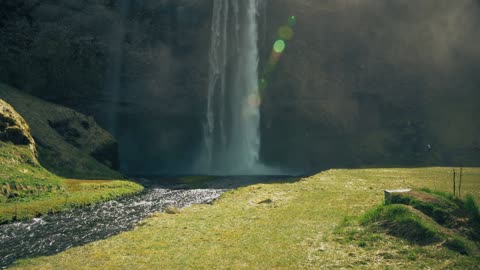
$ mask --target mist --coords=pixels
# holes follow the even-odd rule
[[[478,1],[449,1],[427,0],[414,3],[406,0],[386,1],[362,0],[338,1],[276,0],[263,2],[266,13],[258,18],[260,71],[267,62],[280,26],[287,24],[289,16],[295,16],[297,20],[293,35],[275,69],[262,96],[260,124],[261,144],[259,160],[266,165],[294,172],[305,172],[334,167],[451,165],[479,165],[480,153],[479,92],[480,51],[479,47],[480,5]],[[42,98],[71,107],[92,116],[115,136],[119,143],[121,170],[128,174],[180,174],[190,172],[200,152],[203,139],[203,126],[207,109],[208,75],[208,54],[211,40],[212,0],[182,1],[46,1],[25,1],[5,2],[3,10],[11,10],[0,21],[0,44],[9,53],[1,54],[0,80]]]

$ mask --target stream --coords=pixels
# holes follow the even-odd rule
[[[0,269],[4,269],[17,260],[23,258],[52,255],[73,247],[100,240],[133,229],[138,222],[156,212],[160,212],[170,206],[180,208],[198,204],[210,203],[227,190],[220,188],[198,189],[190,189],[180,186],[162,186],[151,184],[145,185],[145,191],[138,195],[111,201],[80,209],[75,209],[54,215],[50,215],[22,222],[17,222],[0,226]]]

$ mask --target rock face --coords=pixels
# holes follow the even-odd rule
[[[441,165],[480,165],[479,139],[480,127],[477,120],[480,115],[479,78],[476,74],[480,67],[480,48],[472,46],[480,41],[476,32],[480,24],[480,3],[476,1],[427,0],[420,2],[401,1],[349,0],[322,1],[302,0],[270,0],[266,33],[268,41],[262,61],[268,58],[280,26],[288,24],[289,15],[297,16],[293,40],[288,43],[263,95],[262,134],[262,157],[272,164],[310,170],[329,167]]]
[[[97,121],[115,135],[119,142],[123,170],[132,172],[167,168],[179,168],[188,163],[201,139],[201,130],[208,77],[208,50],[210,46],[210,30],[211,0],[146,0],[142,1],[126,0],[61,1],[9,0],[0,2],[0,46],[6,53],[0,53],[0,81],[41,98],[64,105],[86,114],[94,116]]]
[[[36,149],[35,142],[33,138],[30,133],[30,129],[28,125],[22,117],[22,116],[15,111],[12,106],[5,102],[4,100],[0,99],[0,141],[6,142],[10,142],[16,145],[24,145],[29,146],[35,158],[37,154]]]
[[[479,87],[480,51],[477,30],[480,26],[480,5],[478,1],[425,0],[421,2],[363,0],[274,0],[268,1],[267,16],[260,19],[261,69],[265,66],[280,27],[288,23],[289,16],[294,15],[297,19],[293,37],[271,75],[262,95],[261,158],[267,164],[302,172],[331,167],[439,165],[480,165]],[[202,125],[205,118],[208,80],[208,51],[210,47],[212,0],[116,0],[66,1],[7,0],[0,3],[0,80],[36,96],[62,104],[92,116],[116,137],[119,143],[120,168],[129,173],[185,172],[196,156],[202,139]],[[83,129],[82,121],[66,118],[47,123],[62,139],[75,148],[84,143],[76,132]],[[102,160],[110,160],[115,144],[89,149],[88,154]]]
[[[118,169],[118,144],[111,136],[107,135],[105,131],[100,129],[93,118],[89,118],[82,115],[73,113],[72,115],[50,120],[47,121],[49,126],[53,129],[69,144],[87,153],[101,163],[113,169]]]

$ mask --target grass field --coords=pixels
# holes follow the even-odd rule
[[[143,189],[141,186],[132,182],[124,181],[101,180],[101,181],[65,179],[51,173],[45,169],[34,159],[28,146],[19,146],[8,143],[0,142],[0,224],[17,220],[25,219],[60,211],[74,207],[79,207],[139,192]]]
[[[212,205],[199,205],[184,209],[178,215],[159,214],[142,222],[135,230],[101,241],[68,250],[54,256],[22,260],[13,269],[71,269],[73,265],[77,269],[331,269],[339,268],[374,269],[477,269],[480,264],[480,254],[477,247],[469,256],[461,255],[438,244],[417,245],[381,232],[372,233],[358,224],[358,218],[368,210],[383,203],[383,189],[408,188],[429,188],[436,191],[451,192],[451,168],[423,168],[419,169],[381,169],[331,170],[309,177],[283,183],[253,185],[228,192]],[[472,194],[478,202],[480,198],[480,169],[464,168],[462,192]],[[357,239],[351,235],[361,235]]]

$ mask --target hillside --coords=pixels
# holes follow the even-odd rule
[[[87,122],[86,117],[67,109],[44,102],[20,93],[4,85],[0,85],[0,96],[19,104],[28,117],[26,121],[11,105],[0,99],[0,224],[17,220],[25,219],[87,205],[139,192],[143,189],[140,185],[128,181],[96,180],[81,180],[66,179],[45,169],[43,165],[51,168],[55,171],[79,179],[87,177],[92,179],[113,178],[121,179],[121,175],[91,157],[88,150],[95,152],[104,143],[113,141],[106,132],[95,126],[91,119]],[[54,121],[77,121],[82,120],[91,127],[93,134],[99,136],[99,141],[89,145],[89,140],[93,142],[94,138],[90,136],[85,139],[86,131],[75,133],[74,139],[78,140],[79,144],[75,147],[68,141],[69,137],[55,129]],[[69,134],[77,130],[70,127]],[[29,123],[34,123],[30,128]]]
[[[38,150],[38,158],[41,164],[50,171],[64,177],[100,179],[118,179],[123,177],[115,169],[118,165],[117,144],[113,137],[107,132],[98,126],[92,117],[87,117],[70,109],[47,102],[23,93],[0,82],[0,99],[3,99],[13,106],[25,119],[29,125]]]

